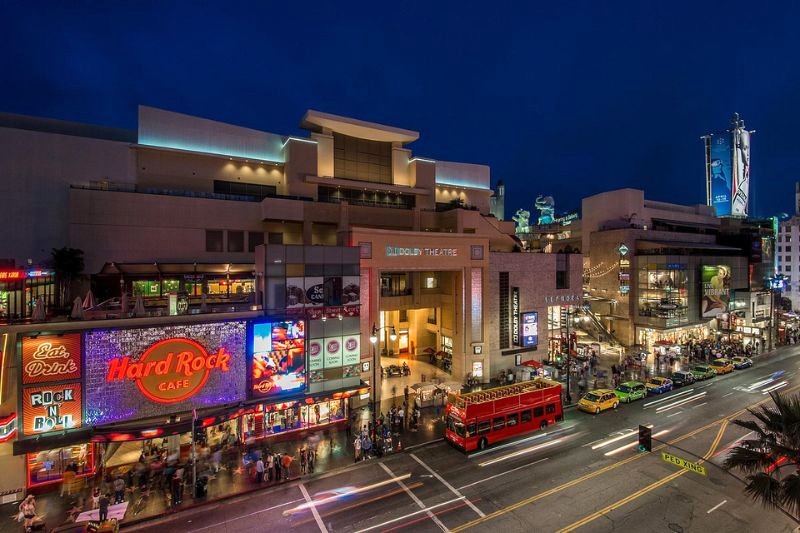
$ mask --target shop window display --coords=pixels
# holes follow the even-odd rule
[[[64,474],[67,470],[72,470],[76,477],[92,475],[95,471],[93,444],[81,444],[63,448],[27,454],[27,467],[28,475],[27,484],[28,488],[61,482]]]
[[[687,273],[685,268],[674,268],[669,265],[648,264],[645,268],[640,269],[638,274],[639,310],[639,316],[663,319],[678,319],[678,322],[686,322],[688,318],[688,302]]]
[[[244,425],[247,437],[260,438],[292,431],[303,430],[341,421],[346,419],[346,405],[344,400],[323,401],[309,405],[301,405],[296,402],[272,405],[262,405],[258,407],[259,411],[245,416]]]

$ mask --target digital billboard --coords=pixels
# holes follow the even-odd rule
[[[252,338],[250,364],[251,372],[250,395],[253,398],[279,397],[288,393],[304,391],[306,367],[305,358],[305,322],[301,320],[289,320],[285,321],[273,321],[254,323],[252,327]]]
[[[703,265],[701,268],[701,282],[702,286],[701,307],[701,316],[704,318],[713,318],[723,313],[727,312],[730,298],[730,286],[731,270],[729,266],[723,265]]]
[[[730,134],[726,133],[712,136],[710,142],[709,168],[710,172],[710,198],[709,204],[715,208],[717,216],[731,216],[732,188],[733,173]]]
[[[84,333],[84,352],[85,374],[84,384],[85,408],[84,419],[87,424],[98,425],[160,416],[241,401],[246,398],[246,375],[247,323],[243,321],[175,325],[141,328],[92,330]]]
[[[523,347],[536,347],[538,344],[538,312],[533,311],[531,312],[527,312],[521,313],[522,331],[522,343]]]

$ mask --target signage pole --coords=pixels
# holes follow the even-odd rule
[[[567,355],[566,359],[567,367],[566,392],[566,396],[567,404],[570,405],[572,404],[572,398],[570,390],[571,361],[571,350],[570,327],[570,323],[572,314],[568,306],[566,315],[567,319],[566,332]]]
[[[193,409],[192,414],[192,442],[191,440],[192,448],[192,493],[195,499],[198,497],[197,490],[197,458],[195,444],[196,440],[195,436],[196,422],[196,409]]]

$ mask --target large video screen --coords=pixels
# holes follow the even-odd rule
[[[531,312],[526,312],[521,314],[522,330],[522,341],[523,347],[534,347],[538,346],[538,312],[533,311]]]
[[[250,363],[251,373],[250,396],[254,398],[270,398],[303,391],[305,387],[305,322],[301,320],[289,320],[254,323],[252,327],[252,351]]]

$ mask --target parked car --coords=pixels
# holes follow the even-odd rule
[[[716,376],[716,372],[713,367],[704,364],[702,365],[696,365],[691,368],[691,372],[695,378],[695,380],[703,380],[710,379]]]
[[[714,360],[709,364],[715,371],[718,375],[726,374],[730,373],[734,371],[734,366],[730,360],[723,358]]]
[[[614,390],[615,395],[619,398],[621,402],[630,403],[630,402],[644,398],[647,394],[647,389],[643,383],[636,381],[628,381],[617,386]]]
[[[695,381],[695,377],[691,372],[687,371],[677,371],[672,373],[671,378],[673,385],[675,388],[693,384]]]
[[[578,403],[578,408],[586,412],[598,414],[603,410],[612,409],[616,409],[619,403],[619,399],[615,393],[609,389],[596,389],[585,394]]]
[[[731,361],[735,369],[739,370],[748,368],[753,366],[753,362],[750,358],[737,356],[732,358]]]
[[[660,394],[666,392],[671,391],[673,387],[673,383],[670,379],[663,377],[653,377],[648,380],[646,384],[647,392],[651,394]]]

